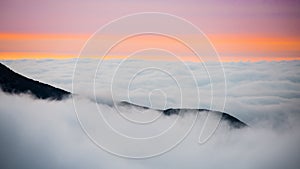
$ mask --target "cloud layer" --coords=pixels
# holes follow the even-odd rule
[[[298,163],[300,152],[298,148],[300,139],[299,131],[300,127],[300,118],[297,106],[299,102],[299,74],[299,61],[289,62],[228,63],[224,63],[227,85],[227,98],[225,111],[251,124],[251,128],[238,130],[230,130],[226,124],[219,127],[215,135],[206,144],[200,145],[197,142],[204,116],[200,116],[191,132],[183,142],[167,153],[153,158],[139,160],[135,160],[117,157],[99,148],[92,143],[81,129],[75,115],[72,99],[61,102],[34,100],[25,95],[17,96],[10,96],[3,93],[0,94],[0,126],[1,137],[0,141],[1,151],[1,168],[156,168],[273,168],[299,168]],[[114,68],[120,61],[108,61],[103,64],[96,77],[96,95],[101,110],[105,110],[107,117],[115,128],[131,136],[146,136],[159,133],[160,129],[169,125],[175,120],[176,116],[160,118],[158,123],[149,129],[142,127],[133,129],[130,123],[126,123],[114,117],[118,113],[116,109],[105,104],[111,102],[110,81],[113,76]],[[171,78],[160,71],[145,71],[134,79],[130,91],[130,99],[135,102],[151,106],[148,99],[149,91],[160,88],[162,92],[154,91],[150,97],[152,106],[165,106],[160,102],[167,101],[166,106],[180,106],[178,91]],[[24,75],[68,90],[72,90],[72,76],[75,60],[25,60],[23,61],[5,61],[4,63]],[[154,65],[177,75],[173,76],[181,85],[181,89],[187,93],[193,93],[195,85],[200,91],[200,105],[196,104],[197,97],[182,96],[185,100],[181,106],[186,107],[210,107],[210,83],[207,74],[202,66],[196,63],[187,63],[189,68],[194,74],[196,78],[196,86],[186,68],[178,63],[158,63]],[[137,68],[145,67],[145,63],[138,61],[130,61],[121,68],[115,79],[113,94],[116,100],[128,99],[126,91],[128,85],[120,82],[127,82],[129,76],[136,73]],[[87,96],[80,99],[81,110],[88,112],[95,103],[89,92],[85,93],[84,86],[89,83],[83,79],[78,87],[79,95]],[[86,72],[81,73],[88,76],[91,71],[91,60],[85,60]],[[182,117],[178,122],[183,128],[189,125],[188,117]],[[123,109],[122,111],[136,118],[135,111]],[[221,85],[222,78],[215,77],[214,82],[215,86]],[[211,63],[206,65],[212,67],[208,70],[218,69],[218,64]],[[222,91],[216,91],[216,101],[221,100]],[[149,147],[149,149],[157,147],[162,144],[157,144]],[[126,147],[119,146],[121,150],[126,151]],[[165,101],[164,93],[168,96]]]
[[[224,78],[220,71],[220,65],[215,63],[209,63],[204,66],[200,63],[156,62],[149,62],[133,60],[128,60],[120,64],[120,60],[109,60],[102,63],[98,68],[96,76],[95,76],[97,65],[100,60],[86,59],[79,62],[82,67],[77,69],[80,73],[78,80],[73,85],[76,92],[94,99],[93,81],[95,77],[95,94],[97,99],[103,102],[111,103],[112,98],[117,101],[122,100],[130,100],[138,104],[156,107],[176,107],[199,108],[210,108],[212,99],[216,108],[221,108],[224,100]],[[249,123],[255,124],[261,119],[284,117],[286,113],[299,113],[297,104],[300,102],[300,61],[283,61],[281,62],[249,62],[223,63],[227,88],[225,111]],[[72,89],[72,78],[76,60],[74,59],[66,60],[36,60],[4,61],[4,63],[16,71],[31,78],[71,91]],[[209,75],[213,76],[210,80],[207,71],[209,70]],[[212,84],[214,95],[211,94]],[[198,88],[199,95],[196,94]],[[152,67],[157,69],[150,69]]]

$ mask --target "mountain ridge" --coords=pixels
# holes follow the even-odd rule
[[[58,100],[62,100],[72,95],[72,93],[59,88],[54,87],[50,85],[34,80],[19,74],[15,72],[0,62],[0,87],[3,92],[11,94],[29,94],[33,96],[38,99]],[[222,112],[205,109],[199,109],[177,108],[169,108],[164,110],[157,109],[152,109],[157,111],[162,112],[165,116],[178,115],[182,111],[188,111],[193,112],[191,111],[206,112],[213,112],[222,115],[221,120],[229,123],[231,127],[236,128],[241,128],[249,126],[240,120],[226,113]],[[126,101],[122,101],[116,104],[123,106],[132,106],[144,109],[151,109],[151,108],[134,104]]]
[[[68,97],[72,94],[71,93],[62,89],[58,88],[52,86],[29,78],[19,74],[15,72],[6,66],[4,64],[0,63],[0,86],[3,92],[9,93],[12,94],[19,94],[26,93],[31,95],[38,99],[60,100],[62,100]]]
[[[176,115],[177,115],[181,112],[179,111],[187,111],[206,112],[213,112],[218,114],[222,116],[221,119],[221,121],[227,121],[230,125],[230,127],[235,128],[240,128],[247,127],[248,125],[237,118],[232,116],[227,113],[213,110],[205,109],[199,109],[181,108],[168,108],[166,109],[152,109],[160,112],[167,116]],[[146,110],[151,108],[144,106],[137,105],[126,101],[121,101],[119,104],[119,105],[124,106],[129,106],[138,107]]]

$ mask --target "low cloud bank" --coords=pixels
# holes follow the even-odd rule
[[[80,79],[75,84],[77,94],[85,95],[94,100],[94,93],[86,92],[93,89],[93,78],[95,77],[95,94],[98,101],[112,104],[112,98],[116,101],[123,100],[129,100],[137,104],[158,107],[177,107],[200,108],[210,108],[211,98],[211,85],[214,85],[214,93],[213,102],[222,108],[223,90],[222,78],[223,74],[216,74],[212,84],[204,66],[200,63],[156,62],[150,62],[135,60],[130,60],[123,62],[120,67],[120,60],[108,60],[103,62],[99,67],[95,76],[96,69],[92,66],[98,64],[98,60],[92,59],[84,59],[79,62],[82,66]],[[300,103],[300,61],[283,61],[279,62],[249,62],[223,63],[227,85],[227,90],[225,111],[234,116],[250,124],[256,125],[262,120],[267,120],[275,122],[287,120],[286,114],[299,114],[298,104]],[[31,78],[40,80],[45,83],[50,84],[68,91],[72,91],[72,79],[76,61],[75,59],[68,59],[64,60],[31,60],[1,61],[16,71]],[[214,63],[208,63],[205,65],[212,75],[214,69],[220,69],[219,65]],[[141,71],[148,67],[153,67],[160,68],[164,71],[155,70]],[[175,84],[174,79],[180,84],[180,88],[183,94],[181,97],[179,87]],[[173,79],[163,71],[173,73]],[[198,88],[199,96],[195,93]],[[133,76],[138,72],[142,72],[136,76]],[[191,75],[195,75],[195,80]],[[85,78],[89,76],[93,76],[90,78]]]
[[[206,144],[201,145],[197,144],[203,118],[199,118],[191,132],[183,142],[167,153],[153,158],[138,160],[122,158],[110,154],[94,145],[83,132],[76,118],[73,105],[72,98],[61,102],[40,100],[34,100],[26,95],[8,95],[0,92],[0,132],[1,136],[0,143],[1,152],[0,159],[0,168],[114,168],[236,168],[268,168],[272,169],[291,168],[299,168],[300,151],[299,147],[300,137],[299,91],[300,87],[300,62],[296,61],[284,62],[232,63],[224,63],[227,83],[227,98],[225,110],[230,114],[235,116],[250,124],[251,128],[236,130],[230,130],[226,124],[222,125]],[[72,74],[74,66],[74,60],[44,60],[38,61],[26,60],[24,61],[6,61],[5,64],[27,76],[70,91],[72,86]],[[160,85],[168,95],[167,103],[171,106],[178,106],[177,93],[172,95],[173,87],[172,80],[157,72],[144,72],[143,76],[138,77],[132,87],[131,99],[142,104],[149,105],[148,92]],[[96,94],[100,108],[107,110],[107,118],[112,118],[118,113],[115,108],[101,103],[111,103],[110,82],[112,75],[110,70],[118,61],[109,61],[102,67],[103,71],[97,82],[98,88]],[[195,105],[192,97],[183,106],[193,107],[197,106],[204,107],[209,106],[209,80],[200,67],[195,63],[190,63],[190,68],[197,76],[196,82],[202,97],[200,105]],[[114,99],[121,100],[127,97],[127,93],[121,93],[128,87],[121,84],[123,76],[133,71],[131,67],[126,67],[119,76],[115,89],[118,94]],[[89,112],[91,106],[95,106],[94,96],[89,95],[81,99],[82,110]],[[130,125],[123,124],[121,129],[128,134],[146,136],[142,127],[131,130]],[[164,127],[174,120],[175,116],[158,119],[161,121],[148,134],[155,134],[159,128]],[[154,92],[152,105],[159,106],[164,97],[160,92]],[[192,83],[185,83],[181,86],[188,94]],[[184,116],[178,119],[181,125],[186,125]],[[183,81],[189,77],[182,73],[179,78]],[[147,83],[148,78],[160,83]],[[87,67],[87,73],[91,71],[88,66],[90,61],[86,61]],[[80,86],[84,87],[87,82],[83,82]],[[132,115],[132,110],[128,110],[128,114]],[[170,63],[169,68],[175,67]],[[118,125],[117,119],[113,124]],[[151,145],[152,148],[160,145]],[[84,89],[80,94],[84,95]],[[145,91],[139,89],[144,87]],[[213,63],[207,66],[214,66]]]
[[[0,141],[1,153],[1,168],[121,168],[181,168],[280,168],[298,168],[300,151],[299,149],[300,135],[299,116],[294,116],[290,114],[285,124],[275,128],[267,121],[262,125],[245,129],[231,130],[225,125],[221,125],[213,136],[207,143],[200,145],[197,142],[201,127],[201,121],[198,120],[192,131],[183,142],[170,151],[162,155],[153,158],[138,160],[127,159],[118,157],[108,153],[93,144],[84,133],[80,127],[75,115],[71,99],[62,102],[35,100],[27,96],[11,96],[1,93],[0,113],[1,137]],[[143,129],[138,128],[134,131],[130,130],[125,130],[130,126],[122,125],[124,132],[130,134],[143,133]],[[83,109],[89,110],[89,107],[94,106],[94,102],[86,100]],[[161,124],[167,124],[173,119],[165,118],[161,118]],[[112,115],[118,113],[116,110],[112,109]],[[164,125],[153,127],[157,129]],[[160,145],[152,145],[148,148],[154,147]],[[182,120],[186,117],[181,117],[178,121]],[[130,109],[127,113],[132,113]],[[99,104],[99,106],[108,106]],[[183,122],[182,125],[188,125]]]

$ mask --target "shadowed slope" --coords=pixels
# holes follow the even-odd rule
[[[53,86],[36,81],[28,78],[17,73],[16,73],[1,63],[0,64],[0,86],[3,91],[7,93],[14,94],[28,93],[39,99],[60,100],[61,100],[69,96],[71,93],[61,89],[53,87]]]
[[[160,110],[159,109],[156,111],[159,111],[163,113],[163,114],[168,116],[173,115],[177,115],[181,112],[179,111],[190,112],[195,112],[195,110],[199,112],[212,112],[216,113],[220,115],[222,115],[221,120],[222,121],[226,121],[231,126],[229,127],[236,128],[240,128],[247,127],[247,124],[236,118],[226,113],[217,111],[214,111],[206,109],[196,109],[178,108],[168,108],[170,109]],[[138,107],[142,109],[150,109],[150,108],[143,106],[136,105],[125,101],[123,101],[119,103],[119,105],[124,106],[129,106]]]

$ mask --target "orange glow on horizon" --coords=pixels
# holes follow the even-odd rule
[[[207,36],[219,52],[221,62],[258,61],[270,61],[293,60],[300,60],[300,37],[267,37],[260,35],[222,35],[212,34]],[[78,34],[74,35],[56,34],[16,34],[0,33],[0,60],[25,59],[60,59],[77,58],[80,50],[89,37],[88,35]],[[149,37],[147,38],[136,38],[126,45],[118,47],[107,56],[106,59],[121,59],[128,55],[128,52],[133,52],[138,49],[155,47],[172,51],[175,53],[177,52],[182,54],[185,61],[199,61],[188,54],[183,52],[184,48],[175,43],[168,40],[168,38],[162,38],[158,39],[154,37]],[[107,38],[110,38],[108,34]]]
[[[69,59],[77,57],[74,55],[61,54],[45,53],[38,53],[32,52],[34,53],[15,52],[0,52],[0,59],[3,60],[10,60],[27,59]]]
[[[73,59],[78,57],[79,56],[73,55],[58,55],[46,53],[41,54],[39,53],[7,53],[9,54],[4,53],[0,53],[0,56],[1,60],[11,60],[30,59],[38,59],[36,60],[43,59]],[[239,59],[233,56],[232,57],[228,56],[223,56],[225,57],[220,57],[220,61],[223,62],[251,62],[270,61],[287,61],[300,60],[299,56],[294,58],[292,57],[287,58],[285,57],[278,57],[274,58],[268,57],[255,57]],[[195,60],[195,56],[190,57],[186,55],[184,61],[191,62],[197,62],[200,60]],[[123,59],[126,57],[124,56],[106,56],[105,60],[114,59]],[[95,57],[89,57],[92,59],[98,59]],[[173,61],[171,60],[162,60],[165,61]],[[19,57],[22,56],[24,57]]]

